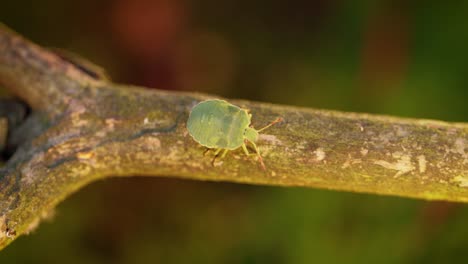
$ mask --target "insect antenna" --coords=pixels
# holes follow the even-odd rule
[[[266,129],[279,122],[283,121],[283,118],[279,117],[266,126],[256,131],[259,132],[260,132]]]

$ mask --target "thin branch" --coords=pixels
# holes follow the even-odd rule
[[[185,126],[191,108],[200,101],[214,96],[198,94],[170,92],[118,85],[104,79],[95,78],[52,53],[29,42],[3,27],[0,31],[0,81],[39,112],[28,119],[26,129],[36,128],[29,141],[22,144],[0,173],[0,249],[17,236],[28,232],[35,227],[42,217],[73,192],[98,179],[114,176],[159,176],[188,178],[192,179],[286,186],[301,186],[437,200],[468,202],[468,159],[466,151],[468,124],[327,111],[238,100],[229,101],[252,111],[254,127],[262,127],[280,116],[285,120],[263,132],[258,143],[268,170],[263,170],[255,158],[245,156],[241,150],[233,151],[212,166],[210,156],[203,156],[204,148],[191,139]]]

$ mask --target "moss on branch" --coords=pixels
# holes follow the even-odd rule
[[[17,150],[0,172],[0,248],[4,247],[19,235],[30,232],[44,216],[71,193],[98,179],[116,176],[163,176],[215,181],[224,181],[285,186],[300,186],[410,197],[423,199],[468,202],[468,165],[467,140],[468,124],[319,110],[238,100],[228,100],[232,103],[252,110],[254,127],[260,127],[280,116],[285,120],[261,134],[258,145],[264,157],[267,170],[263,170],[255,159],[243,155],[242,150],[232,152],[212,166],[211,157],[203,156],[203,148],[191,139],[185,126],[190,110],[199,101],[215,96],[191,93],[170,92],[116,84],[101,78],[24,39],[5,27],[0,26],[0,82],[32,107],[37,113],[28,120],[36,130]]]

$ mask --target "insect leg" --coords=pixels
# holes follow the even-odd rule
[[[279,122],[283,121],[284,120],[280,117],[279,117],[266,126],[256,131],[259,132],[260,132],[266,129]]]
[[[250,154],[247,148],[245,142],[243,145],[242,143],[242,148],[244,152],[248,157]]]
[[[203,152],[203,156],[204,156],[212,149],[209,148],[205,148],[207,149]]]
[[[254,142],[250,141],[249,141],[253,146],[258,156],[259,160],[259,162],[260,162],[263,169],[266,170],[266,168],[260,153],[258,148]]]
[[[219,149],[215,149],[217,150],[215,151],[213,159],[211,163],[212,163],[212,165],[213,167],[216,160],[219,155],[219,154],[222,150],[220,147]]]
[[[222,154],[220,158],[221,158],[221,159],[225,157],[228,151],[228,149],[225,149]]]
[[[220,155],[219,154],[222,150],[220,147],[218,150],[217,148],[214,154],[216,156]]]

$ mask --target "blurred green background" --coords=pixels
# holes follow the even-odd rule
[[[41,45],[73,51],[105,67],[114,80],[163,89],[201,91],[229,97],[311,107],[468,122],[468,1],[355,1],[199,0],[80,0],[16,0],[1,2],[0,21]],[[285,188],[167,179],[132,178],[103,181],[87,187],[61,204],[49,223],[44,223],[31,235],[20,238],[0,253],[0,263],[349,263],[464,263],[468,258],[468,206],[461,204],[418,201],[409,199],[296,188]]]

